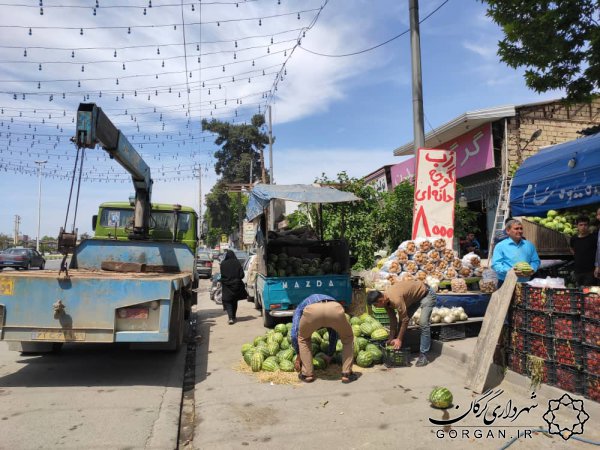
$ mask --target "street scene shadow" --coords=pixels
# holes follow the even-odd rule
[[[13,373],[0,377],[0,387],[28,387],[125,386],[164,386],[181,387],[181,381],[172,376],[172,368],[183,364],[185,357],[185,346],[176,352],[141,350],[130,350],[128,344],[65,344],[60,352],[41,354],[22,354],[16,358],[16,364],[22,366]]]

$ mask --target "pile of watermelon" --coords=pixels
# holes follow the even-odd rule
[[[266,334],[256,337],[252,343],[242,344],[241,351],[244,360],[253,372],[265,371],[270,372],[293,372],[296,354],[291,344],[291,323],[277,324],[273,330],[269,330]],[[386,342],[390,333],[375,319],[366,313],[358,317],[346,316],[352,327],[354,335],[353,350],[355,363],[361,367],[369,367],[373,365],[382,363],[383,355],[381,348],[377,341]],[[314,332],[311,337],[313,360],[313,365],[316,370],[321,370],[327,367],[325,355],[328,350],[329,342],[329,334],[325,327]],[[342,359],[341,352],[343,347],[341,341],[338,339],[333,360],[341,365]]]
[[[330,274],[342,274],[342,267],[340,263],[335,261],[330,257],[322,258],[302,258],[289,256],[284,252],[277,254],[272,253],[267,256],[267,277],[274,277],[316,276]]]

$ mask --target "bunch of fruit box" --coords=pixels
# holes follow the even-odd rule
[[[600,295],[598,292],[600,288],[583,288],[583,310],[582,325],[584,376],[584,395],[588,398],[600,402]]]
[[[534,383],[541,382],[554,384],[563,389],[573,392],[581,392],[584,349],[582,345],[582,323],[580,314],[582,306],[582,292],[572,289],[537,288],[520,283],[516,291],[509,317],[512,326],[507,343],[508,349],[519,353],[525,347],[525,357],[518,354],[510,355],[508,367],[520,373],[524,370]]]

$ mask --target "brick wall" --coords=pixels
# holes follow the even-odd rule
[[[528,157],[538,152],[540,148],[561,143],[582,137],[581,131],[592,126],[600,125],[600,98],[594,100],[589,104],[574,104],[568,105],[559,101],[555,102],[518,107],[516,117],[508,119],[508,154],[509,166],[513,164],[519,164]],[[536,130],[541,130],[540,136],[535,140],[528,143],[529,139]]]

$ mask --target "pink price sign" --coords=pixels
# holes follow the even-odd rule
[[[417,172],[415,184],[412,239],[421,238],[443,238],[451,241],[454,235],[454,213],[456,182],[456,152],[449,150],[419,148],[417,155]]]

